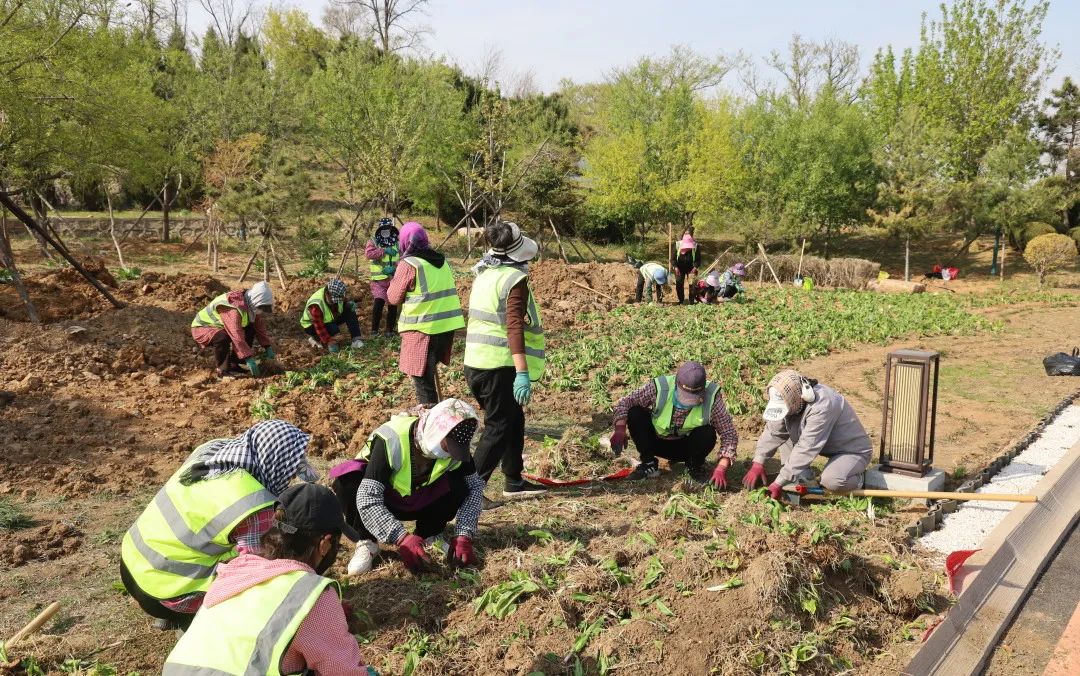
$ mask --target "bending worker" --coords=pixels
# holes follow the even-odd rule
[[[391,218],[381,218],[372,237],[366,244],[365,256],[370,262],[370,285],[373,301],[371,337],[378,336],[384,308],[389,303],[387,294],[391,278],[394,276],[399,258],[398,241],[398,231]],[[386,327],[383,336],[388,337],[393,336],[397,313],[397,308],[391,303],[387,309]]]
[[[668,270],[658,263],[652,262],[644,262],[627,255],[627,262],[639,272],[636,287],[636,302],[641,303],[643,299],[643,293],[652,302],[654,290],[657,303],[663,302],[663,291],[662,287],[669,282]]]
[[[273,360],[275,355],[266,327],[265,316],[272,312],[273,298],[268,282],[260,281],[247,290],[232,291],[217,296],[195,316],[191,324],[191,333],[197,344],[204,348],[213,347],[216,364],[216,371],[219,376],[259,376],[259,367],[254,355],[253,345],[257,342],[264,348],[264,358]],[[245,363],[248,371],[241,370],[240,363]]]
[[[486,482],[500,462],[505,479],[504,498],[530,497],[546,492],[542,486],[528,481],[522,477],[525,430],[524,406],[531,400],[532,383],[542,380],[545,369],[545,338],[538,308],[528,283],[528,264],[539,252],[536,242],[524,236],[516,223],[497,221],[485,227],[485,236],[491,248],[474,268],[477,276],[471,289],[464,356],[465,372],[470,390],[485,412],[484,429],[475,455],[479,475]]]
[[[272,527],[262,537],[262,554],[246,553],[218,567],[216,579],[207,591],[201,610],[168,656],[162,671],[164,675],[199,674],[231,675],[258,674],[307,674],[357,676],[374,673],[363,665],[357,640],[349,631],[338,584],[323,575],[335,561],[343,534],[355,540],[358,534],[347,525],[332,491],[317,484],[302,484],[285,489],[276,502]]]
[[[768,403],[763,415],[766,425],[758,441],[753,462],[743,481],[747,490],[766,483],[765,462],[780,448],[782,468],[768,488],[773,499],[779,499],[784,486],[793,482],[813,483],[815,474],[810,465],[819,455],[828,458],[820,477],[820,485],[829,491],[844,492],[861,488],[864,472],[871,460],[871,441],[855,412],[845,398],[833,389],[803,376],[794,370],[784,370],[774,376],[767,388]]]
[[[744,292],[741,282],[746,273],[746,266],[742,263],[736,263],[726,270],[720,280],[719,293],[719,298],[723,300],[729,300],[735,298]]]
[[[662,376],[654,379],[621,399],[614,409],[614,430],[610,439],[612,451],[617,455],[625,449],[628,429],[638,451],[641,461],[628,478],[640,480],[659,476],[657,457],[663,457],[672,462],[683,462],[692,478],[702,484],[707,480],[718,488],[727,488],[726,472],[735,458],[738,441],[737,432],[717,383],[707,380],[705,368],[699,362],[687,361],[680,366],[675,376]],[[710,478],[705,475],[704,461],[715,445],[718,434],[720,438],[719,460]]]
[[[437,404],[440,399],[437,383],[437,364],[450,364],[455,331],[466,326],[455,284],[452,267],[444,255],[433,250],[426,232],[420,224],[411,222],[404,224],[400,234],[401,249],[403,265],[399,265],[388,290],[388,301],[400,308],[398,330],[401,336],[399,367],[402,372],[412,377],[419,404]]]
[[[120,579],[130,594],[148,614],[160,620],[158,626],[186,628],[200,605],[218,564],[245,552],[259,554],[261,536],[270,528],[273,517],[273,504],[294,476],[310,482],[318,478],[305,457],[310,436],[291,424],[279,419],[257,423],[237,438],[212,440],[198,447],[158,493],[122,539]]]
[[[320,288],[308,299],[300,320],[300,325],[309,336],[308,341],[313,348],[326,347],[329,352],[334,353],[339,352],[338,336],[342,322],[347,326],[352,340],[350,348],[357,349],[363,346],[355,302],[347,299],[347,287],[341,279],[335,278]]]
[[[461,399],[448,399],[431,408],[421,406],[396,415],[373,432],[355,460],[340,464],[332,469],[333,487],[349,524],[359,532],[360,538],[347,570],[351,575],[370,571],[380,543],[396,545],[405,567],[419,573],[430,563],[429,548],[445,553],[450,567],[475,565],[477,561],[472,546],[481,510],[484,484],[479,477],[468,449],[478,424],[476,410]],[[449,543],[442,539],[443,530],[452,519],[455,523],[455,534]],[[415,529],[411,534],[401,521],[416,521]]]
[[[721,278],[719,273],[715,271],[711,271],[702,279],[698,279],[690,288],[690,302],[693,304],[714,304],[718,302],[719,293],[721,289]]]

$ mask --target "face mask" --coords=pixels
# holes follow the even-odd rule
[[[681,410],[689,410],[693,406],[684,404],[679,400],[677,396],[676,396],[673,403],[674,408]]]
[[[340,549],[340,537],[333,537],[331,549],[323,559],[315,567],[315,572],[320,575],[326,572],[333,564],[336,560]]]
[[[767,422],[776,422],[784,419],[789,414],[789,408],[780,393],[774,388],[769,388],[769,400],[763,414],[763,419]]]

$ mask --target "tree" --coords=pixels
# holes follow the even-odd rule
[[[1037,119],[1038,126],[1043,135],[1043,147],[1061,171],[1063,176],[1066,190],[1069,194],[1062,215],[1062,220],[1067,228],[1080,227],[1080,87],[1067,75],[1061,86],[1051,91],[1051,96],[1043,100],[1047,110],[1039,112]]]
[[[361,25],[366,28],[381,53],[387,55],[417,47],[426,30],[414,21],[424,13],[424,9],[430,0],[332,0],[333,5],[343,8],[341,12],[335,12],[330,16],[339,30],[347,26],[347,30],[353,30]]]
[[[1024,249],[1024,258],[1037,272],[1040,285],[1044,283],[1045,278],[1048,273],[1074,263],[1077,257],[1077,247],[1075,241],[1069,236],[1054,233],[1038,236],[1031,240]]]

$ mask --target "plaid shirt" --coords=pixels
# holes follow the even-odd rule
[[[313,328],[315,329],[318,339],[324,346],[331,342],[331,337],[325,325],[321,308],[316,304],[309,305],[309,315],[311,319]]]
[[[254,349],[247,343],[240,314],[236,309],[222,307],[219,314],[225,329],[220,329],[208,326],[192,328],[192,336],[201,347],[208,347],[215,336],[223,330],[227,333],[233,344],[238,359],[243,360],[254,355]],[[264,348],[272,347],[263,317],[257,313],[253,313],[253,318],[256,341]]]
[[[735,459],[738,442],[738,435],[732,418],[727,409],[722,396],[718,390],[708,422],[720,438],[721,446],[718,456]],[[639,407],[652,411],[656,405],[657,393],[654,380],[650,380],[645,385],[622,398],[614,408],[614,421],[625,421],[630,408]],[[676,427],[681,426],[688,416],[691,409],[682,409],[673,406],[672,417],[672,426]]]

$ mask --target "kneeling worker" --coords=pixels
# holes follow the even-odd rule
[[[352,341],[350,347],[354,349],[363,347],[363,343],[355,303],[347,299],[347,287],[341,279],[335,278],[320,288],[308,299],[300,320],[300,325],[308,335],[309,344],[313,347],[326,347],[329,352],[336,353],[339,349],[336,336],[340,333],[340,327],[343,322],[348,328]]]
[[[272,313],[273,295],[268,282],[259,281],[248,290],[229,291],[216,297],[196,315],[191,324],[191,335],[200,347],[213,347],[218,376],[259,376],[259,367],[254,355],[253,345],[257,341],[264,349],[264,359],[275,360],[275,355],[266,327],[265,316]],[[247,372],[240,369],[241,362],[247,366]]]
[[[212,674],[221,675],[309,673],[327,675],[368,675],[375,672],[363,665],[357,640],[349,631],[338,584],[323,575],[336,559],[342,535],[355,539],[358,534],[346,524],[334,494],[324,486],[303,483],[286,489],[276,501],[273,525],[262,537],[262,555],[246,554],[218,566],[216,576],[195,619],[168,656],[162,674]]]
[[[775,375],[768,385],[767,392],[769,400],[763,415],[766,425],[758,441],[753,463],[742,482],[747,489],[766,483],[765,462],[780,448],[782,468],[768,488],[773,498],[778,500],[785,485],[795,481],[813,482],[815,474],[810,465],[819,455],[829,458],[820,476],[820,485],[830,491],[845,492],[861,488],[864,472],[871,460],[871,441],[851,405],[835,390],[806,377],[793,370],[784,370]]]
[[[737,432],[717,384],[707,380],[705,368],[699,362],[689,361],[680,366],[675,376],[660,376],[619,400],[614,412],[614,430],[610,440],[612,451],[618,455],[626,447],[627,427],[642,460],[630,476],[631,480],[659,477],[657,457],[663,457],[674,462],[684,462],[692,478],[700,482],[707,480],[719,489],[727,487],[726,472],[734,459],[738,442]],[[716,442],[717,434],[721,442],[719,461],[710,478],[705,476],[703,464]]]
[[[355,460],[344,463],[332,469],[333,486],[349,523],[359,531],[361,537],[348,567],[350,575],[370,571],[381,542],[396,546],[405,566],[415,572],[422,571],[431,561],[426,549],[431,548],[444,552],[451,567],[477,564],[472,544],[481,511],[484,483],[478,475],[469,451],[471,440],[478,426],[478,415],[471,405],[459,399],[447,399],[431,408],[420,406],[396,415],[373,432]],[[455,535],[448,544],[440,535],[451,520],[455,521]],[[401,521],[416,521],[414,532],[409,532]]]

